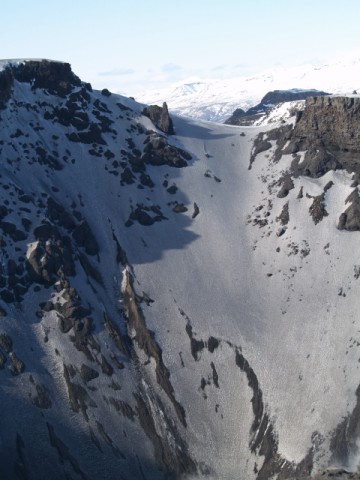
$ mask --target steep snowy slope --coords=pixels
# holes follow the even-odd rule
[[[153,103],[160,104],[165,101],[169,104],[170,111],[176,114],[210,121],[223,122],[232,115],[235,110],[240,108],[246,111],[259,103],[261,99],[267,92],[278,89],[288,90],[293,88],[323,90],[337,94],[348,94],[360,88],[358,80],[360,73],[360,55],[351,55],[342,59],[337,58],[326,64],[320,66],[304,65],[288,68],[277,68],[268,70],[257,75],[245,77],[237,77],[225,80],[199,80],[195,82],[183,84],[179,83],[171,87],[161,90],[144,92],[135,96],[137,100],[144,103]]]
[[[167,109],[148,109],[144,116],[140,104],[106,91],[94,91],[71,72],[69,65],[52,62],[27,62],[5,68],[0,74],[0,183],[0,222],[2,248],[0,298],[1,313],[0,324],[0,466],[1,478],[143,479],[182,478],[236,479],[307,478],[332,464],[356,470],[358,461],[359,401],[359,272],[358,243],[360,224],[358,188],[359,131],[359,104],[357,99],[308,100],[303,114],[272,126],[234,127],[173,117],[174,135],[165,134],[152,121],[163,127]]]

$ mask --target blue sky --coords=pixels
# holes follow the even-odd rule
[[[360,39],[358,23],[360,16],[360,0],[211,0],[86,0],[1,0],[1,27],[0,32],[1,58],[49,58],[70,62],[74,72],[97,88],[106,87],[132,96],[142,90],[158,88],[192,77],[207,78],[224,78],[240,75],[251,75],[276,66],[291,66],[304,63],[321,64],[332,58],[354,50],[360,51]]]

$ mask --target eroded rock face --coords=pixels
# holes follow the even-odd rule
[[[8,67],[2,71],[0,71],[0,109],[6,108],[5,107],[7,102],[11,95],[11,93],[13,85],[13,76],[11,71]]]
[[[152,105],[147,107],[143,110],[143,114],[149,117],[157,127],[165,133],[170,135],[175,134],[172,121],[169,115],[168,108],[165,101],[161,107],[156,105]]]
[[[346,204],[350,203],[347,209],[340,215],[339,222],[338,226],[339,230],[358,231],[360,230],[360,197],[357,189],[355,189],[349,196],[346,200]]]
[[[9,67],[13,72],[14,78],[21,82],[31,83],[33,89],[41,88],[46,89],[57,95],[63,96],[71,92],[73,87],[81,85],[81,81],[72,71],[69,63],[57,62],[45,60],[36,61],[32,60],[20,64],[15,68]]]
[[[343,168],[351,172],[360,172],[360,99],[345,97],[311,97],[306,100],[304,111],[299,113],[295,127],[293,131],[290,145],[287,149],[287,153],[296,153],[300,151],[307,151],[302,162],[295,161],[293,165],[295,173],[310,176],[314,178],[322,176],[329,171]]]

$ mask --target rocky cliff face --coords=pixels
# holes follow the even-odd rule
[[[1,95],[0,99],[4,104],[10,97],[11,90],[13,87],[14,80],[24,83],[29,83],[34,91],[39,88],[47,90],[50,94],[54,94],[63,97],[70,92],[73,88],[81,85],[80,79],[72,72],[70,64],[66,63],[43,60],[44,61],[34,61],[30,60],[23,63],[19,63],[15,68],[8,67],[0,72],[0,85]],[[87,88],[90,88],[88,83]]]
[[[302,156],[296,155],[292,165],[292,169],[295,175],[304,175],[314,178],[321,177],[330,171],[345,170],[353,175],[353,188],[357,187],[360,177],[360,99],[348,97],[314,97],[307,100],[304,111],[298,113],[297,120],[286,151],[294,153],[304,152]],[[338,228],[348,230],[360,230],[360,221],[359,194],[357,188],[345,200],[349,207],[339,216]]]
[[[360,142],[360,98],[328,97],[312,97],[307,100],[304,111],[299,113],[291,139],[291,148],[294,152],[307,150],[304,160],[299,167],[299,172],[313,177],[320,176],[331,170],[344,168],[351,172],[360,173],[359,166]]]
[[[360,223],[359,194],[357,188],[360,176],[360,99],[356,97],[310,97],[305,101],[304,109],[297,112],[293,129],[286,128],[275,130],[265,135],[269,139],[276,139],[278,146],[276,153],[277,160],[284,154],[292,154],[293,160],[289,172],[284,177],[287,181],[283,185],[289,185],[294,188],[291,178],[302,176],[314,178],[319,178],[330,172],[340,170],[346,170],[353,178],[352,187],[355,188],[346,199],[347,209],[339,216],[338,228],[353,231],[360,229]],[[261,134],[255,142],[252,159],[260,152],[265,151],[271,147],[271,143]],[[325,188],[323,196],[317,197],[312,210],[316,217],[321,219],[326,211],[324,207]],[[288,194],[289,188],[284,193]],[[278,195],[283,195],[281,190]]]

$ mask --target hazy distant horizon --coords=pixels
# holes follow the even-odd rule
[[[340,3],[334,0],[302,1],[289,0],[257,1],[225,0],[221,2],[197,0],[170,3],[164,0],[149,2],[142,0],[136,2],[108,0],[104,5],[95,0],[48,2],[44,0],[3,0],[1,5],[2,21],[0,39],[3,46],[1,58],[47,58],[69,62],[77,75],[97,88],[106,88],[129,95],[156,88],[163,88],[190,78],[211,78],[224,79],[240,76],[255,75],[267,69],[305,64],[321,65],[333,58],[360,49],[360,39],[358,35],[358,20],[360,12],[360,3],[355,0],[344,0]]]

